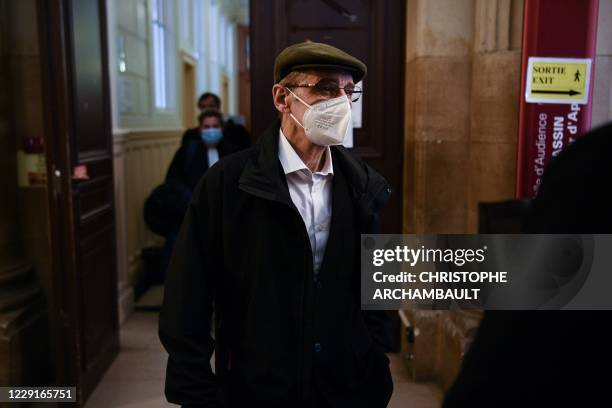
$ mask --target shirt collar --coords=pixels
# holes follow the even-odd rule
[[[279,131],[279,147],[278,152],[279,159],[286,175],[297,171],[304,170],[310,171],[291,145],[281,129]],[[333,173],[333,166],[330,148],[327,146],[324,153],[325,157],[324,165],[322,169],[313,174],[317,174],[326,176]]]

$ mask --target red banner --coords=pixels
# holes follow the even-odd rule
[[[578,137],[590,129],[598,10],[598,0],[525,0],[524,8],[519,129],[516,198],[533,198],[537,192],[547,162]]]

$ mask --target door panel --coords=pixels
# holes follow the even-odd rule
[[[72,64],[73,68],[74,91],[74,105],[75,111],[74,122],[75,128],[74,139],[74,149],[78,161],[90,156],[100,156],[104,158],[111,150],[111,140],[107,137],[99,137],[107,130],[99,124],[105,125],[104,119],[106,106],[105,102],[102,75],[103,64],[102,45],[99,6],[99,1],[86,0],[88,1],[71,1],[71,15],[73,50]]]
[[[115,229],[113,189],[113,164],[106,35],[105,0],[39,0],[39,25],[41,29],[41,51],[43,55],[45,122],[46,140],[53,149],[48,156],[53,178],[54,221],[58,239],[57,248],[61,260],[54,268],[54,291],[60,309],[57,313],[63,328],[58,334],[58,382],[67,385],[78,385],[77,399],[81,404],[87,399],[118,351],[117,279],[115,245]]]
[[[403,124],[404,18],[405,13],[404,2],[400,0],[377,1],[373,0],[259,0],[251,2],[252,71],[252,99],[253,134],[257,138],[277,116],[271,100],[272,74],[275,57],[282,49],[291,44],[307,40],[327,43],[340,48],[365,62],[369,68],[364,84],[362,127],[354,130],[354,153],[363,159],[384,175],[395,191],[383,213],[383,233],[401,233],[402,166],[403,146]]]
[[[101,229],[80,243],[81,261],[81,266],[83,273],[82,286],[83,300],[82,304],[83,318],[83,367],[85,371],[94,369],[101,354],[108,346],[108,335],[114,331],[114,322],[116,318],[113,305],[113,298],[107,295],[115,290],[110,279],[107,279],[108,255],[113,248],[114,236],[114,231],[112,227],[108,226]]]
[[[70,26],[72,82],[73,130],[71,137],[71,168],[86,166],[88,179],[78,181],[74,176],[72,182],[72,197],[74,204],[75,236],[77,244],[76,263],[78,267],[79,286],[80,332],[81,355],[80,370],[83,381],[83,395],[88,395],[101,377],[117,347],[118,329],[115,238],[113,187],[112,146],[106,59],[103,27],[104,1],[98,0],[71,0],[70,5]]]

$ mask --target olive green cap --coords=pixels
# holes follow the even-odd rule
[[[335,69],[346,70],[352,74],[354,82],[357,83],[365,77],[367,70],[366,65],[360,60],[337,48],[327,44],[308,41],[307,42],[297,43],[286,48],[276,57],[274,68],[274,82],[277,83],[292,71],[297,70],[322,68],[325,69]]]

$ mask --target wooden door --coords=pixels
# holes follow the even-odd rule
[[[277,116],[271,99],[272,77],[275,56],[286,46],[307,40],[327,43],[340,48],[365,62],[369,69],[363,84],[362,127],[354,130],[354,153],[363,159],[384,175],[393,187],[394,193],[383,213],[383,233],[401,233],[403,130],[403,84],[405,37],[404,24],[405,8],[403,0],[252,0],[250,4],[251,44],[251,85],[252,127],[254,138],[258,137]]]
[[[98,382],[118,351],[117,274],[116,266],[113,185],[113,164],[106,35],[105,0],[39,0],[38,4],[43,78],[44,116],[49,165],[52,179],[53,250],[59,260],[54,265],[54,290],[55,306],[54,315],[61,323],[62,328],[57,334],[58,385],[77,385],[79,402],[83,403]]]

